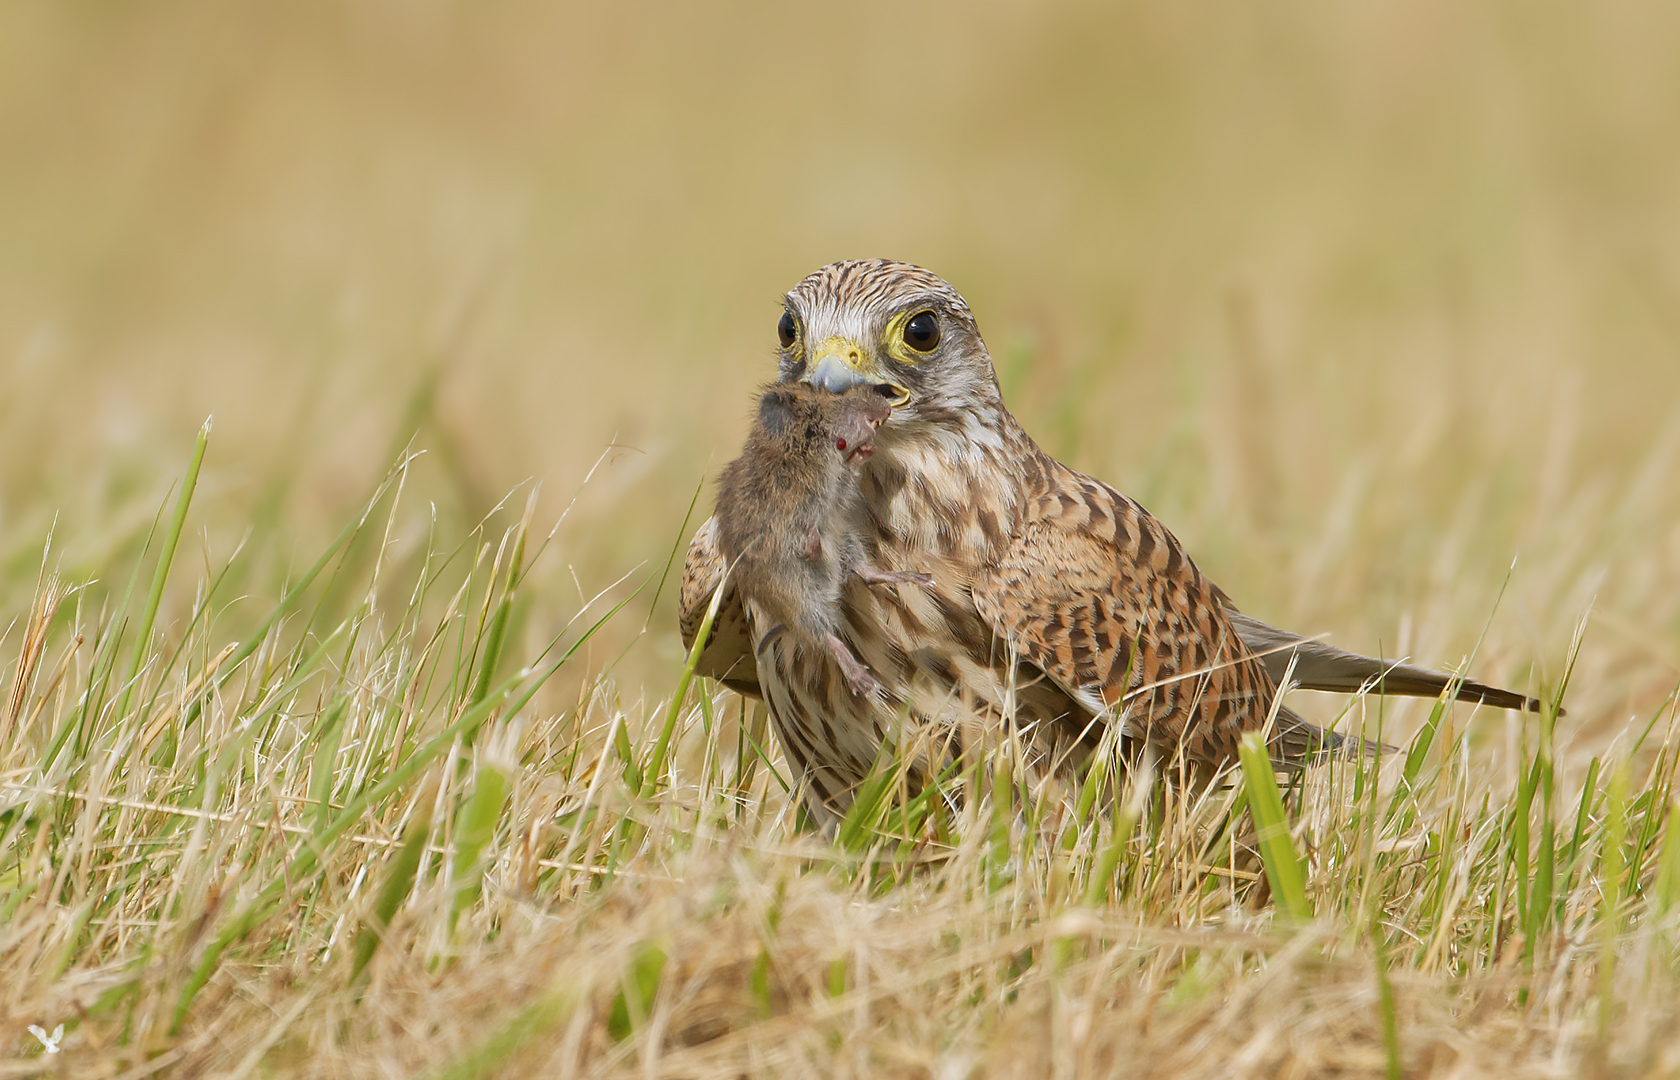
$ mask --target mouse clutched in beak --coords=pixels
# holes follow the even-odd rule
[[[904,406],[910,399],[909,391],[889,378],[887,372],[856,343],[845,338],[831,337],[812,350],[815,361],[808,365],[802,380],[817,388],[840,394],[860,386],[870,386],[894,407]]]

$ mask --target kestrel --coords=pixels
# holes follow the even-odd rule
[[[1456,681],[1445,673],[1363,657],[1268,625],[1239,612],[1227,594],[1204,575],[1164,525],[1119,491],[1061,464],[1038,447],[1004,405],[991,360],[967,303],[949,283],[917,266],[885,260],[840,261],[812,273],[787,294],[779,324],[779,382],[840,394],[862,390],[879,395],[891,410],[874,435],[874,454],[855,468],[858,498],[846,510],[869,565],[889,575],[924,575],[927,583],[875,589],[853,576],[843,583],[835,631],[879,683],[878,693],[854,694],[834,650],[781,630],[788,618],[750,600],[767,587],[750,563],[730,568],[718,514],[701,526],[687,553],[680,606],[682,638],[690,646],[717,587],[726,589],[697,669],[741,693],[764,698],[784,756],[803,783],[813,816],[828,824],[844,813],[886,739],[905,742],[904,724],[963,749],[1012,731],[1040,775],[1076,765],[1091,754],[1111,724],[1125,743],[1209,775],[1234,760],[1241,735],[1264,727],[1292,661],[1291,685],[1317,690],[1434,696]],[[1320,730],[1280,704],[1268,744],[1279,767],[1295,767],[1344,745],[1343,736]],[[1465,680],[1456,696],[1508,708],[1539,708],[1532,698]]]

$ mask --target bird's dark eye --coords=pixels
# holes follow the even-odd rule
[[[905,342],[913,349],[919,352],[929,352],[938,346],[941,338],[941,331],[935,315],[930,311],[925,311],[912,316],[905,325],[904,334]]]
[[[791,313],[784,311],[777,325],[777,329],[781,345],[785,348],[792,348],[797,338],[797,326]]]

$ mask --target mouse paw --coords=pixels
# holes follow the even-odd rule
[[[866,667],[838,637],[831,636],[828,642],[828,646],[838,665],[850,691],[855,696],[868,698],[876,696],[881,690],[880,684]]]

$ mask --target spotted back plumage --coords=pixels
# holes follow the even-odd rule
[[[812,378],[812,348],[843,348],[857,381],[907,393],[876,437],[877,453],[861,468],[858,530],[872,562],[885,570],[929,575],[931,585],[872,589],[851,581],[843,591],[840,634],[881,682],[881,693],[865,700],[848,693],[830,657],[783,637],[747,631],[737,595],[725,595],[718,629],[702,654],[700,670],[765,699],[784,754],[808,787],[810,807],[821,821],[843,812],[887,738],[910,747],[925,768],[966,747],[994,745],[1008,731],[1028,750],[1029,766],[1047,775],[1084,758],[1113,723],[1129,741],[1209,773],[1233,761],[1241,733],[1261,728],[1274,712],[1280,658],[1271,643],[1310,650],[1308,642],[1240,615],[1224,592],[1204,576],[1169,530],[1134,501],[1052,459],[1033,442],[1002,402],[989,356],[966,302],[947,282],[919,267],[883,259],[834,263],[811,274],[786,296],[793,340],[784,339],[779,373],[783,382]],[[710,520],[690,545],[682,597],[683,640],[689,643],[723,570]],[[1271,748],[1279,763],[1298,763],[1340,742],[1280,707]],[[1370,659],[1322,649],[1312,655],[1327,680],[1367,679],[1386,670]],[[904,348],[903,319],[920,309],[938,320],[937,346],[920,352]],[[1416,668],[1408,693],[1447,686],[1446,676]]]
[[[1264,666],[1246,650],[1232,628],[1222,593],[1200,572],[1171,533],[1134,502],[1109,487],[1048,460],[1007,554],[977,577],[971,594],[983,619],[1026,658],[1096,714],[1114,713],[1128,735],[1150,743],[1181,748],[1189,760],[1212,765],[1234,759],[1240,734],[1264,721],[1276,689]]]

